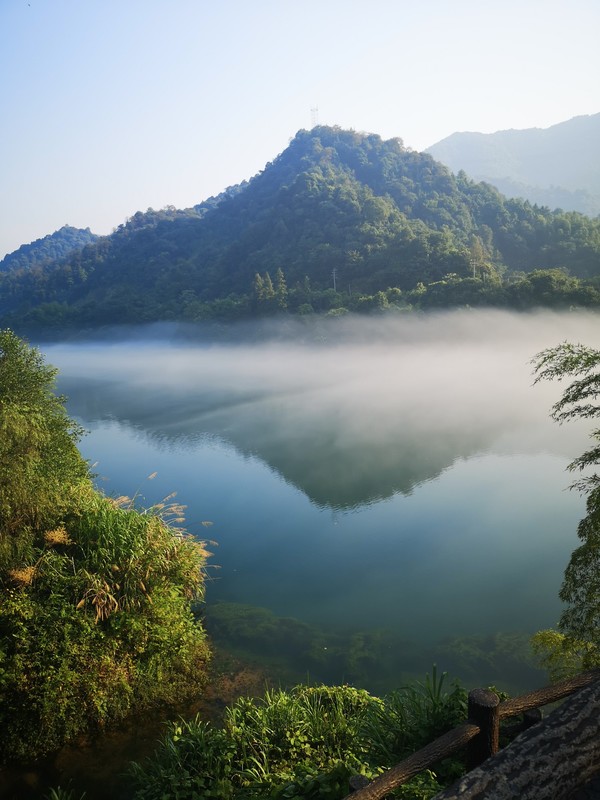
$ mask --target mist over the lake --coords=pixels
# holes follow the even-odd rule
[[[59,368],[59,389],[68,396],[68,410],[91,432],[80,443],[106,493],[137,495],[148,506],[174,491],[187,508],[187,528],[197,536],[216,540],[213,572],[206,598],[217,609],[260,607],[279,618],[287,617],[332,633],[390,631],[395,643],[386,646],[397,670],[426,670],[441,651],[458,672],[491,681],[503,657],[471,656],[474,637],[527,635],[556,623],[560,610],[558,591],[584,508],[584,499],[569,487],[568,463],[588,446],[590,429],[584,423],[556,425],[548,414],[561,392],[560,384],[534,383],[532,358],[540,351],[566,340],[596,346],[599,320],[595,314],[461,311],[436,315],[279,322],[218,331],[170,326],[123,330],[96,340],[44,345],[47,360]],[[535,681],[518,672],[515,682]],[[330,671],[328,681],[348,678]]]
[[[533,384],[532,358],[541,350],[568,339],[594,345],[598,338],[598,317],[593,314],[516,314],[497,312],[466,311],[387,319],[351,318],[311,327],[299,323],[271,324],[260,329],[260,339],[251,325],[238,327],[228,342],[206,341],[196,343],[189,337],[168,339],[160,326],[128,331],[128,338],[94,344],[65,344],[45,346],[49,361],[60,368],[60,386],[70,399],[72,411],[84,420],[118,418],[164,440],[188,438],[192,418],[195,432],[213,433],[252,451],[268,450],[277,442],[319,440],[328,460],[350,454],[365,461],[372,446],[395,439],[404,448],[426,449],[434,445],[438,434],[464,437],[464,455],[486,450],[492,441],[507,452],[538,449],[573,456],[584,443],[585,434],[573,444],[575,425],[567,434],[549,420],[548,413],[561,388],[553,384]],[[94,383],[97,392],[82,402],[78,389],[83,381]]]

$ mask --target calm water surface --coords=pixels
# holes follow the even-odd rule
[[[200,538],[215,540],[206,601],[230,639],[251,647],[253,618],[247,606],[267,609],[263,615],[281,644],[281,617],[295,620],[294,636],[314,637],[294,652],[298,672],[336,680],[350,680],[381,689],[405,674],[427,672],[433,660],[470,681],[496,678],[486,647],[507,664],[513,684],[539,683],[522,646],[527,634],[556,623],[560,610],[557,594],[584,507],[582,498],[569,490],[565,466],[586,446],[587,428],[555,425],[547,415],[560,387],[533,385],[530,360],[537,351],[568,338],[594,344],[598,318],[578,315],[524,316],[466,313],[377,323],[365,321],[307,335],[301,328],[287,340],[219,343],[149,337],[43,346],[48,361],[60,368],[60,388],[68,397],[68,409],[89,431],[80,446],[107,494],[138,495],[140,503],[151,506],[174,491],[186,507],[187,528]],[[350,641],[356,652],[341,654]],[[388,673],[380,666],[389,655]]]

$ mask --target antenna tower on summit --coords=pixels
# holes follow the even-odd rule
[[[313,128],[319,124],[318,114],[319,110],[318,107],[312,107],[311,110],[311,128]]]

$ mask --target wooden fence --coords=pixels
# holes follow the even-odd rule
[[[351,791],[346,800],[380,800],[393,790],[432,765],[467,745],[467,769],[472,770],[488,758],[498,752],[499,728],[501,720],[523,714],[524,722],[518,727],[522,730],[541,719],[540,707],[560,700],[600,680],[600,670],[593,670],[501,703],[496,693],[483,689],[474,689],[469,694],[468,718],[466,722],[440,737],[398,764],[371,782],[359,776],[351,780]]]

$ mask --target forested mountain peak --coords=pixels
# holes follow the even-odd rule
[[[448,170],[429,156],[404,148],[401,138],[383,140],[379,135],[346,130],[338,127],[318,126],[308,130],[300,130],[282,153],[251,181],[249,185],[265,184],[273,188],[289,187],[299,180],[301,185],[311,189],[310,181],[306,182],[305,175],[312,174],[331,177],[343,175],[350,180],[368,187],[375,195],[387,195],[396,190],[398,200],[403,193],[398,192],[404,182],[418,191],[428,192],[427,179],[431,182],[432,176],[438,181],[446,181],[445,186],[438,186],[438,190],[453,191],[453,180]]]
[[[86,245],[96,241],[99,237],[92,233],[89,228],[81,229],[65,225],[58,230],[32,242],[21,246],[15,251],[5,256],[0,262],[0,272],[7,272],[13,270],[30,268],[37,265],[45,264],[60,260],[76,250],[80,249]]]
[[[463,172],[456,176],[430,156],[405,148],[400,138],[385,140],[374,134],[321,126],[298,132],[287,148],[254,177],[189,209],[168,208],[138,212],[109,235],[59,261],[33,269],[16,269],[0,277],[0,322],[38,327],[181,319],[234,318],[289,312],[384,309],[389,303],[421,307],[438,296],[467,304],[505,303],[501,277],[543,269],[563,270],[543,280],[569,289],[569,303],[576,302],[577,279],[592,279],[600,274],[600,223],[577,214],[557,214],[521,201],[507,199],[489,184],[472,182]]]

